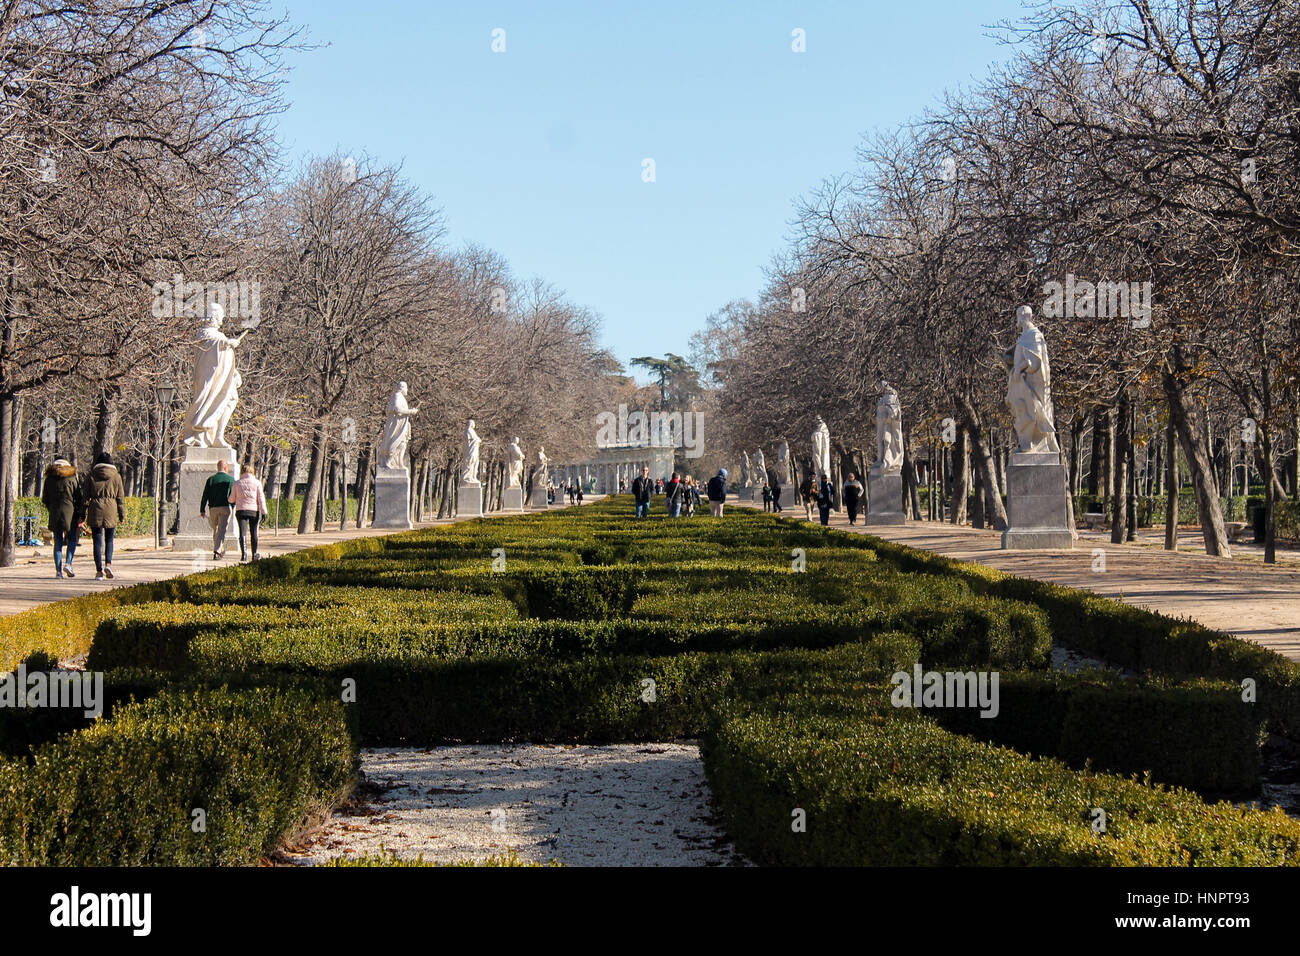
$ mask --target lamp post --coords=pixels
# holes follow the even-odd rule
[[[160,384],[154,389],[160,412],[160,443],[159,452],[155,459],[154,479],[155,505],[155,550],[166,544],[162,495],[165,483],[162,477],[162,462],[166,459],[167,441],[167,425],[176,390],[174,386],[167,384]]]

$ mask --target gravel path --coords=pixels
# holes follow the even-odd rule
[[[361,767],[368,783],[357,799],[338,811],[304,844],[287,855],[307,865],[340,855],[390,852],[402,857],[444,862],[486,858],[514,849],[521,860],[584,866],[714,866],[743,864],[713,816],[698,747],[691,742],[611,745],[471,745],[416,749],[363,750]]]

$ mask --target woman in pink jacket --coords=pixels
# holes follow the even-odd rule
[[[247,537],[251,546],[252,560],[261,559],[258,550],[258,526],[267,509],[262,483],[256,478],[252,466],[245,464],[241,469],[241,477],[232,485],[229,498],[238,522],[241,561],[246,561],[248,553],[245,543]]]

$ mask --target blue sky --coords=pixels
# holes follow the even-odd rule
[[[450,243],[476,242],[503,254],[520,277],[539,275],[603,316],[603,342],[623,361],[640,354],[686,353],[690,335],[725,301],[757,295],[771,255],[782,248],[796,198],[852,166],[862,134],[900,125],[949,90],[983,77],[989,63],[1007,55],[984,27],[1022,12],[1019,0],[915,0],[911,2],[523,2],[515,3],[292,0],[286,10],[323,48],[294,56],[280,129],[290,158],[333,151],[403,164],[405,175],[430,193],[444,212]],[[805,30],[806,53],[792,52],[792,30]],[[505,30],[505,53],[491,51],[496,28]],[[656,182],[641,179],[645,158],[654,159]]]

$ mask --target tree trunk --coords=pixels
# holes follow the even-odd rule
[[[967,448],[968,440],[968,429],[963,425],[958,430],[953,448],[953,463],[954,477],[952,494],[953,498],[951,521],[954,525],[962,525],[966,523],[970,483],[969,457]]]
[[[302,534],[308,533],[313,524],[321,491],[325,435],[320,425],[313,427],[308,479],[299,519],[297,533]],[[293,463],[297,451],[291,459]]]
[[[902,466],[905,494],[910,505],[910,509],[913,520],[921,520],[918,485],[915,464],[912,454],[912,444],[910,432],[905,432],[903,438],[903,450],[904,454]],[[864,479],[863,483],[866,484],[865,476],[858,476]]]
[[[1098,407],[1093,410],[1092,443],[1088,483],[1088,492],[1090,496],[1103,496],[1107,493],[1106,484],[1106,476],[1108,472],[1107,453],[1110,444],[1109,429],[1109,417],[1108,408]]]
[[[1165,550],[1177,551],[1177,531],[1179,516],[1179,486],[1177,444],[1177,431],[1171,412],[1166,428],[1165,460],[1166,484]]]
[[[371,489],[371,460],[374,446],[370,443],[366,443],[361,449],[357,467],[357,485],[358,513],[356,518],[355,527],[359,529],[365,526],[369,508]]]
[[[297,444],[292,448],[288,458],[281,496],[284,499],[292,499],[296,494],[296,481],[299,459],[299,450]]]
[[[994,482],[995,471],[990,450],[982,439],[983,427],[981,417],[975,407],[966,397],[959,399],[959,406],[966,432],[970,437],[973,464],[986,487],[995,487]],[[1007,514],[1000,494],[990,496],[987,502],[986,517],[995,530],[1002,531],[1008,528]]]
[[[96,428],[92,455],[103,453],[113,454],[120,411],[117,388],[106,388],[101,391],[96,404]]]
[[[13,567],[16,561],[15,534],[16,520],[15,516],[16,496],[12,494],[12,482],[10,476],[18,465],[10,452],[12,445],[11,439],[14,421],[14,397],[10,395],[0,396],[0,500],[0,563],[0,567]]]
[[[1162,372],[1162,385],[1190,473],[1198,502],[1206,551],[1208,555],[1230,557],[1231,553],[1205,439],[1205,431],[1196,429],[1196,422],[1185,403],[1186,397],[1177,376],[1185,370],[1180,350],[1175,346],[1173,367],[1166,365]]]
[[[1124,387],[1119,394],[1115,419],[1114,440],[1115,476],[1114,494],[1111,500],[1111,543],[1116,544],[1124,543],[1126,531],[1128,496],[1127,492],[1129,475],[1128,473],[1131,438],[1130,432],[1130,402],[1128,390]]]

